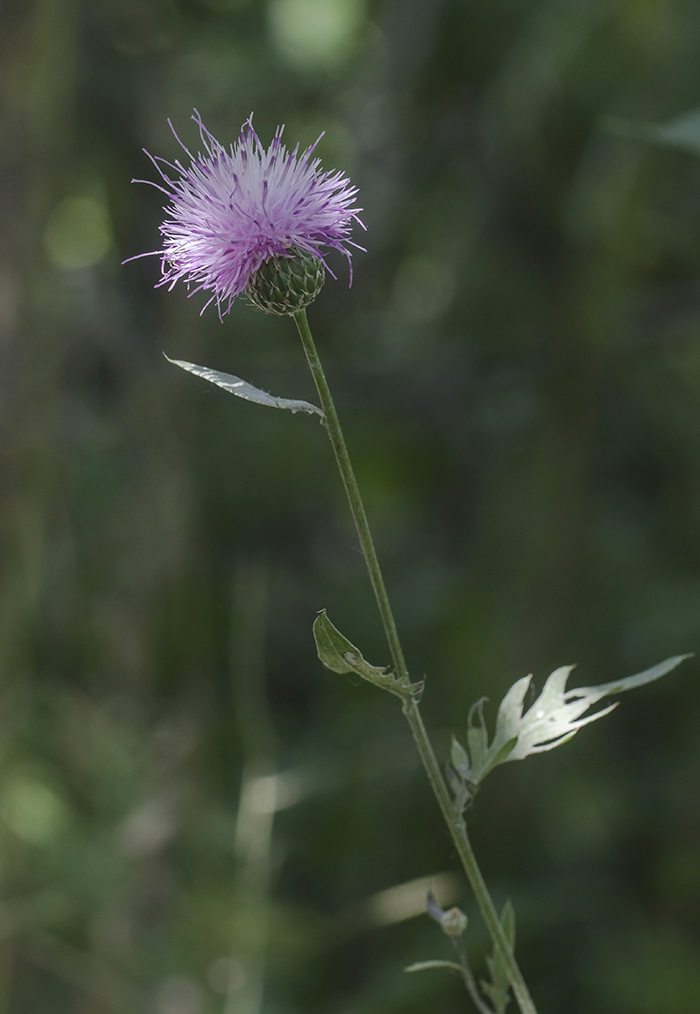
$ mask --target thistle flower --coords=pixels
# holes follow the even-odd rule
[[[220,315],[228,313],[235,298],[245,291],[254,298],[256,273],[266,262],[301,258],[305,269],[295,274],[311,278],[310,293],[292,293],[298,304],[289,309],[274,303],[263,308],[287,314],[312,301],[323,283],[323,268],[329,271],[322,248],[334,248],[347,257],[352,281],[351,246],[363,249],[349,239],[353,220],[363,226],[354,203],[357,190],[341,171],[322,171],[319,158],[311,158],[323,134],[300,155],[298,145],[289,152],[282,143],[283,127],[278,127],[270,147],[265,149],[253,127],[252,116],[244,123],[238,141],[226,150],[205,127],[196,109],[192,118],[198,126],[205,154],[192,155],[169,125],[190,160],[189,167],[148,154],[164,184],[139,179],[158,188],[170,199],[160,231],[163,237],[162,249],[137,256],[160,256],[162,277],[158,284],[172,287],[182,278],[193,294],[203,290],[212,294],[202,310],[215,301]],[[309,258],[318,259],[317,270],[308,272]]]

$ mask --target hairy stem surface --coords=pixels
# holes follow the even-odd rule
[[[522,1014],[538,1014],[504,932],[469,841],[464,820],[454,806],[421,717],[417,701],[405,701],[403,709],[432,788],[458,852],[494,946],[507,970],[511,985]],[[308,323],[306,312],[302,308],[294,317],[325,416],[324,423],[330,438],[347,495],[382,621],[397,676],[409,677],[396,626],[357,482],[334,404]]]

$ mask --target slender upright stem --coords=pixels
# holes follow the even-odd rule
[[[522,1014],[538,1014],[507,939],[468,838],[464,819],[454,806],[421,717],[417,701],[412,699],[405,702],[403,709],[432,788],[463,865],[490,936],[505,968]],[[359,489],[333,401],[308,323],[306,312],[302,308],[294,317],[324,412],[324,422],[330,438],[348,498],[397,675],[408,677],[406,664]]]
[[[470,843],[464,819],[453,804],[422,719],[417,702],[412,699],[404,704],[403,710],[410,727],[423,764],[467,876],[493,944],[503,963],[522,1014],[536,1014],[535,1006],[506,936]]]
[[[460,938],[453,938],[452,941],[458,956],[461,969],[466,988],[469,995],[480,1014],[494,1014],[492,1008],[482,1000],[475,978],[471,969],[463,942]]]
[[[359,489],[331,394],[310,330],[305,310],[301,309],[293,316],[300,334],[307,360],[320,398],[324,416],[324,422],[330,439],[345,488],[365,559],[397,676],[407,676],[408,672],[390,604]]]

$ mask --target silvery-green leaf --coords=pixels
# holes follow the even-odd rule
[[[494,739],[490,746],[479,745],[478,757],[479,761],[478,766],[472,757],[471,780],[477,785],[490,770],[507,759],[517,743],[522,715],[523,702],[532,677],[524,677],[517,681],[510,689],[502,701],[498,712]],[[474,709],[473,707],[470,711],[470,720]]]
[[[472,766],[476,769],[480,769],[485,759],[488,747],[488,735],[483,714],[483,708],[486,698],[482,698],[470,708],[467,726],[467,743]]]
[[[505,742],[518,734],[525,696],[529,688],[532,677],[528,676],[520,679],[510,688],[500,704],[497,716],[496,738],[501,742]]]
[[[697,155],[700,154],[700,110],[695,109],[661,124],[639,121],[629,121],[617,118],[607,118],[602,125],[606,131],[621,137],[645,141],[650,143],[687,150]]]
[[[660,678],[669,672],[686,659],[692,657],[692,653],[675,656],[632,676],[590,689],[597,692],[599,699],[647,684]],[[571,690],[569,694],[576,694],[577,690]]]
[[[547,680],[539,697],[519,722],[517,742],[508,759],[513,760],[522,759],[532,753],[548,750],[568,740],[581,726],[599,718],[613,709],[616,704],[585,718],[579,718],[599,698],[591,695],[591,688],[581,688],[581,696],[575,697],[576,691],[565,694],[565,686],[573,666],[565,666],[554,671]]]
[[[522,759],[530,755],[551,750],[572,738],[580,728],[610,713],[618,705],[614,703],[591,714],[586,714],[590,708],[604,698],[654,681],[672,670],[690,655],[678,655],[630,677],[593,687],[566,689],[566,683],[574,666],[560,667],[549,676],[538,698],[523,715],[523,706],[531,677],[522,678],[513,685],[503,699],[498,711],[494,736],[490,745],[482,738],[481,711],[481,701],[470,711],[468,735],[470,795],[487,773],[499,764]],[[473,725],[474,709],[481,719],[478,726]]]
[[[469,756],[463,746],[452,736],[451,759],[454,768],[467,779],[469,776]]]
[[[417,962],[404,968],[404,972],[411,973],[430,969],[443,968],[449,969],[457,972],[463,976],[463,971],[460,965],[454,962],[445,960],[429,960],[427,961]]]
[[[510,986],[508,974],[498,952],[494,948],[493,953],[486,960],[490,975],[490,981],[482,981],[481,986],[484,993],[490,1000],[494,1008],[495,1014],[505,1014],[510,998]],[[502,925],[511,950],[514,950],[515,942],[515,916],[512,904],[509,898],[504,907],[500,919]]]
[[[204,379],[228,392],[246,400],[260,404],[289,410],[293,413],[300,411],[323,416],[322,410],[316,406],[306,401],[275,397],[232,375],[183,361],[174,360],[165,355],[168,361],[191,373]]]
[[[404,699],[417,696],[422,692],[423,682],[413,684],[405,677],[397,677],[392,673],[386,673],[386,667],[378,667],[370,665],[355,646],[337,630],[328,618],[325,610],[321,610],[314,623],[313,630],[319,658],[326,667],[337,673],[355,673],[364,679]]]

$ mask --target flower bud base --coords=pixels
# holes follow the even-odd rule
[[[271,258],[261,264],[249,282],[246,294],[254,305],[265,312],[281,315],[292,315],[312,303],[318,295],[325,281],[325,272],[322,262],[314,255],[296,248],[292,256],[286,257]]]

